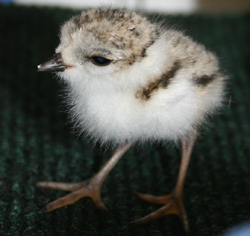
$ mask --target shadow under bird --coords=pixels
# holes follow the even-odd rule
[[[55,72],[65,83],[69,91],[67,98],[71,107],[69,114],[74,120],[79,130],[94,140],[106,144],[118,145],[118,147],[107,163],[94,177],[80,183],[38,182],[35,186],[52,189],[70,191],[71,193],[46,205],[43,211],[49,212],[66,205],[72,204],[83,197],[91,197],[96,206],[103,211],[107,210],[101,199],[101,191],[102,185],[107,175],[127,150],[136,143],[142,144],[148,141],[181,143],[181,163],[175,188],[169,195],[160,197],[144,194],[137,194],[140,199],[156,204],[164,205],[156,211],[138,220],[131,222],[130,226],[143,224],[159,218],[169,214],[176,214],[180,219],[186,232],[189,232],[188,218],[183,203],[183,188],[192,151],[197,135],[206,118],[215,113],[223,104],[227,77],[221,73],[218,61],[215,55],[203,46],[195,42],[191,38],[176,30],[165,28],[159,24],[150,22],[145,16],[126,9],[119,10],[100,8],[82,12],[69,20],[62,26],[60,34],[60,43],[52,57],[38,66],[38,71],[46,71]]]

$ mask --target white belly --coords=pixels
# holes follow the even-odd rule
[[[124,142],[125,140],[136,141],[159,140],[169,140],[176,141],[180,138],[188,134],[193,130],[193,126],[196,120],[197,112],[197,100],[191,90],[181,90],[181,86],[178,85],[178,90],[174,90],[174,83],[171,90],[163,89],[156,94],[148,101],[143,101],[135,97],[135,93],[100,91],[93,95],[93,91],[87,91],[83,94],[79,93],[78,98],[76,102],[75,109],[77,120],[81,128],[95,139],[101,140],[103,142],[110,141],[116,143]]]

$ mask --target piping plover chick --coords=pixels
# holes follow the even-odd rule
[[[36,186],[73,192],[46,205],[43,211],[48,212],[66,205],[72,204],[83,197],[91,197],[98,208],[105,211],[105,206],[101,199],[101,187],[107,175],[126,151],[135,143],[142,143],[156,141],[181,143],[181,163],[176,185],[172,193],[166,196],[156,197],[144,194],[137,194],[140,199],[150,202],[163,205],[160,209],[130,224],[131,226],[143,224],[169,214],[175,214],[179,216],[185,230],[189,232],[189,225],[187,215],[183,203],[183,188],[190,158],[195,141],[200,128],[208,116],[214,114],[216,110],[222,106],[224,96],[226,76],[221,74],[217,58],[212,52],[206,50],[205,47],[195,42],[189,37],[178,31],[171,29],[166,29],[159,24],[150,22],[146,17],[132,11],[107,9],[100,8],[86,11],[72,18],[62,26],[60,36],[60,43],[52,57],[38,66],[38,71],[48,71],[55,72],[65,83],[68,87],[69,91],[67,98],[71,108],[69,112],[74,119],[80,131],[97,141],[118,145],[118,147],[106,165],[92,178],[80,183],[38,182]]]

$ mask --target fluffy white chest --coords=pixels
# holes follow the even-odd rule
[[[111,86],[104,85],[84,87],[84,92],[81,86],[72,88],[72,101],[74,105],[74,111],[78,124],[89,134],[94,137],[103,141],[122,142],[126,140],[139,141],[154,140],[177,140],[182,136],[186,135],[193,130],[193,125],[196,120],[197,112],[197,98],[193,88],[186,79],[177,84],[171,84],[168,89],[160,89],[147,101],[141,99],[135,96],[137,91],[118,90]]]

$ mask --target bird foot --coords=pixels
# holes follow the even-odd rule
[[[69,183],[47,182],[40,182],[36,183],[36,187],[47,188],[57,190],[69,191],[72,192],[48,204],[42,209],[41,208],[40,212],[49,212],[61,207],[72,204],[79,200],[80,198],[87,197],[91,197],[94,203],[98,209],[105,213],[107,212],[107,210],[104,204],[101,199],[101,195],[100,197],[101,191],[102,181],[97,175],[92,178],[82,182],[78,183]]]
[[[47,188],[58,190],[70,191],[71,193],[52,202],[46,205],[40,212],[49,212],[61,207],[72,204],[79,200],[80,198],[87,197],[91,197],[94,203],[98,209],[105,213],[108,212],[104,204],[101,199],[101,191],[102,185],[107,175],[112,169],[127,150],[131,147],[132,143],[128,142],[124,142],[126,143],[120,145],[113,154],[110,159],[98,173],[93,177],[85,181],[78,183],[68,183],[46,182],[39,182],[35,185],[38,187]]]
[[[184,229],[188,234],[189,230],[189,224],[187,215],[184,206],[182,197],[177,195],[174,190],[172,193],[166,196],[159,197],[151,196],[153,195],[141,194],[136,194],[140,199],[154,204],[164,204],[164,206],[152,213],[140,219],[131,222],[128,226],[132,227],[144,224],[160,218],[166,215],[173,214],[177,215],[180,219],[183,225]]]

